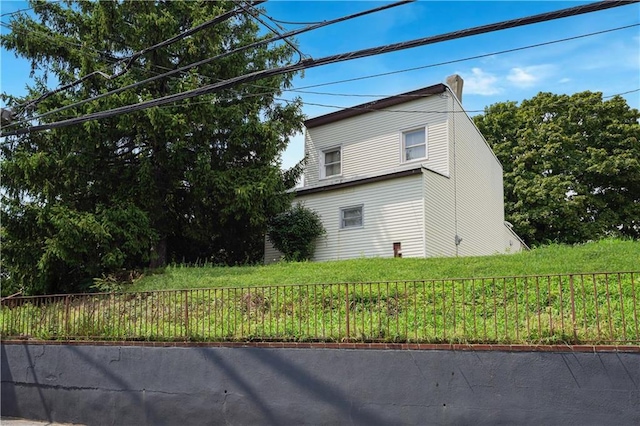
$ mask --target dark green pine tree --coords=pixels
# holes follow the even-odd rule
[[[586,91],[569,96],[542,93],[518,105],[513,102],[498,103],[485,108],[484,114],[474,117],[476,123],[503,165],[506,219],[512,222],[515,230],[528,244],[537,245],[551,242],[578,243],[610,236],[640,238],[640,111],[631,108],[620,95],[603,101],[602,94]]]
[[[302,116],[299,101],[284,104],[276,99],[292,83],[291,73],[174,104],[57,129],[4,138],[2,142],[2,267],[4,292],[20,289],[27,293],[79,290],[95,277],[127,269],[163,265],[170,261],[206,261],[230,265],[258,261],[262,254],[264,233],[269,218],[289,207],[291,198],[285,191],[294,185],[301,172],[301,164],[283,173],[279,160],[292,135],[301,129]],[[48,79],[63,85],[98,70],[110,75],[123,69],[120,59],[167,39],[236,7],[231,1],[195,1],[53,2],[35,1],[31,13],[12,15],[11,32],[1,37],[3,47],[30,61],[36,76],[27,96],[20,99],[4,93],[8,105],[17,105],[46,93]],[[165,47],[147,52],[134,62],[127,73],[111,80],[96,76],[71,89],[53,94],[26,112],[26,116],[36,116],[267,37],[249,15],[242,14]],[[291,63],[294,51],[289,45],[279,44],[250,49],[176,75],[41,118],[44,123],[158,98],[255,71]]]

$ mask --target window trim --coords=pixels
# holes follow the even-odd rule
[[[417,162],[426,160],[429,158],[428,145],[428,130],[427,125],[418,126],[400,130],[400,160],[401,164]],[[405,135],[409,133],[413,133],[418,131],[421,130],[424,132],[424,141],[425,153],[424,157],[417,158],[409,160],[406,160],[406,156]]]
[[[320,174],[319,172],[320,179],[329,179],[342,176],[342,172],[343,154],[342,145],[338,146],[334,146],[329,148],[319,150],[319,156]],[[339,173],[326,176],[326,168],[327,164],[325,162],[326,154],[334,151],[338,151],[340,156],[340,163],[339,161],[340,168]]]
[[[359,204],[357,205],[352,205],[339,208],[339,231],[346,230],[359,229],[364,228],[364,204]],[[351,209],[360,209],[361,222],[360,225],[348,226],[344,226],[344,221],[343,212]]]

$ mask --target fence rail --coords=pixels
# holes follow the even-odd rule
[[[549,344],[553,343],[640,344],[639,319],[640,291],[639,272],[608,273],[383,282],[202,289],[129,293],[96,293],[7,298],[0,303],[0,334],[3,339],[41,339],[242,341],[253,340],[304,341],[360,341]]]

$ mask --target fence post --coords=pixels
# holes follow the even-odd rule
[[[345,341],[349,343],[350,329],[350,312],[349,291],[349,283],[345,284],[346,300],[346,306],[345,310],[346,314],[346,337]]]
[[[70,303],[70,297],[68,294],[65,298],[65,318],[64,322],[65,326],[65,337],[68,338],[69,336],[69,329]]]
[[[189,334],[189,317],[188,296],[188,290],[184,290],[184,294],[185,322],[185,336],[187,339],[190,335]]]
[[[576,317],[575,305],[574,286],[574,282],[573,275],[571,274],[569,275],[570,293],[571,302],[572,316],[572,327],[574,338],[574,343],[577,343]]]

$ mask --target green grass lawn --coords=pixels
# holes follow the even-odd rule
[[[282,263],[265,266],[227,267],[210,266],[190,267],[180,265],[167,267],[164,272],[148,275],[126,288],[130,291],[145,291],[165,289],[178,289],[261,286],[269,285],[389,281],[508,276],[537,275],[569,273],[620,271],[635,271],[640,269],[640,241],[605,240],[576,246],[552,245],[517,254],[474,257],[417,259],[401,258],[365,258],[317,263],[310,262],[292,263]]]
[[[518,254],[468,258],[422,259],[362,259],[321,263],[283,263],[278,265],[233,268],[171,266],[162,272],[145,276],[122,293],[16,298],[4,305],[0,313],[0,334],[19,338],[74,339],[232,341],[263,340],[294,341],[358,341],[503,343],[591,343],[640,344],[640,242],[608,240],[571,247],[554,245]]]

